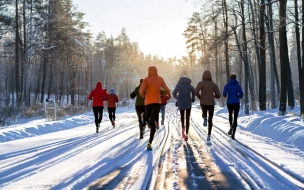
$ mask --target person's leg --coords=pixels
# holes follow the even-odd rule
[[[234,109],[234,108],[233,104],[227,104],[228,114],[229,112],[229,118],[228,116],[229,120],[230,128],[232,125],[232,116]]]
[[[103,115],[103,111],[104,107],[103,106],[99,106],[101,107],[98,107],[99,116],[98,123],[100,124],[102,120]]]
[[[205,106],[201,104],[199,105],[201,105],[202,113],[202,118],[205,119],[207,118],[207,111],[206,106]]]
[[[233,124],[234,128],[233,135],[235,134],[237,126],[237,120],[240,108],[240,104],[234,104],[234,123]]]
[[[142,118],[142,113],[146,112],[145,111],[145,106],[137,106],[135,107],[138,119],[139,125],[140,134],[140,138],[143,138],[144,128],[145,122],[145,118]]]
[[[208,106],[208,112],[209,110],[208,117],[208,136],[212,135],[211,134],[213,123],[212,119],[213,121],[214,107],[215,106]]]
[[[161,108],[161,124],[164,125],[165,117],[165,113],[166,105],[162,105]]]
[[[93,107],[93,111],[95,120],[95,123],[96,127],[97,127],[99,123],[98,122],[98,108],[97,107]]]
[[[155,123],[157,118],[159,114],[160,108],[160,104],[156,104],[158,103],[154,104],[151,104],[146,106],[146,108],[149,108],[147,109],[146,110],[147,115],[150,111],[150,117],[148,121],[149,124],[151,128],[150,131],[150,137],[149,142],[151,145],[154,138],[154,136],[156,129]]]
[[[184,131],[185,128],[184,115],[185,110],[181,110],[180,108],[180,114],[181,126]]]
[[[190,124],[190,120],[191,108],[190,108],[186,110],[186,135],[188,135],[189,128]]]
[[[113,115],[112,113],[113,117],[112,116],[113,119],[113,123],[115,121],[116,117],[115,112],[116,114],[116,108],[114,106],[113,111]]]
[[[113,120],[113,108],[108,107],[108,112],[109,118],[112,124]]]

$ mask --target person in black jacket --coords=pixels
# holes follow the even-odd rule
[[[145,118],[145,114],[144,116],[145,110],[144,98],[139,94],[139,89],[142,83],[143,79],[140,79],[140,84],[134,90],[130,95],[131,100],[132,99],[135,99],[136,96],[135,108],[137,115],[139,124],[140,134],[140,139],[143,139],[145,123],[146,123]]]

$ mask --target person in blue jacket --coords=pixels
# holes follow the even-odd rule
[[[237,126],[237,120],[240,108],[240,100],[243,96],[244,95],[243,91],[236,78],[236,74],[232,74],[231,73],[229,82],[224,86],[223,93],[222,93],[225,98],[228,94],[227,102],[227,106],[229,114],[229,117],[230,129],[228,133],[232,137],[230,138],[235,139],[235,134]],[[233,118],[232,116],[233,113]]]
[[[183,71],[179,80],[173,92],[173,97],[177,100],[178,106],[179,111],[180,109],[180,116],[182,131],[182,136],[187,142],[188,138],[188,134],[190,123],[190,116],[191,112],[192,104],[195,100],[195,95],[194,88],[191,84],[191,79],[187,77],[186,78],[186,73],[187,72]],[[186,113],[186,119],[185,116],[185,111]],[[185,119],[186,121],[186,126],[185,123]]]

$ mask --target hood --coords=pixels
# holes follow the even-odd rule
[[[103,88],[102,87],[102,83],[101,82],[97,82],[96,84],[96,88],[99,89]]]
[[[192,82],[190,78],[186,77],[181,77],[178,82],[180,84],[191,84],[191,82]]]
[[[234,85],[238,85],[239,84],[237,80],[235,79],[230,79],[229,82],[229,84]]]
[[[204,71],[202,78],[202,80],[207,80],[212,81],[212,77],[211,72],[207,70],[208,71]]]
[[[157,69],[155,66],[150,66],[148,69],[148,76],[153,76],[154,75],[158,76]]]
[[[110,94],[114,94],[114,88],[111,88],[110,90]]]

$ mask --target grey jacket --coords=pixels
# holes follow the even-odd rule
[[[172,94],[173,94],[173,97],[177,100],[179,109],[184,110],[188,109],[192,107],[192,102],[194,102],[195,98],[194,88],[191,84],[191,79],[190,79],[186,77],[181,77],[178,82]]]

